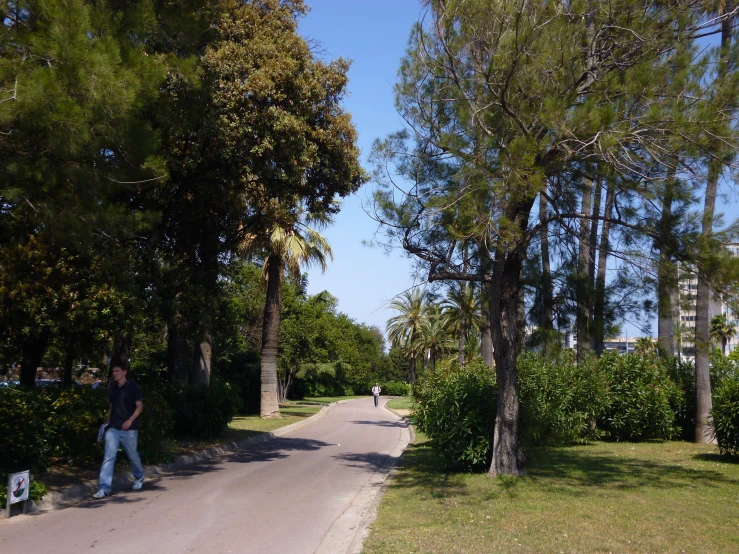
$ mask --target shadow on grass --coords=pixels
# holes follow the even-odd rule
[[[611,489],[615,491],[626,491],[647,487],[661,489],[681,489],[687,486],[709,489],[732,485],[736,486],[736,481],[717,471],[643,459],[630,459],[584,447],[567,448],[539,448],[528,453],[525,477],[519,478],[502,476],[490,481],[492,485],[487,493],[487,499],[505,497],[512,498],[516,496],[518,488],[533,485],[543,490],[556,490],[558,494],[577,495],[588,494],[588,488]],[[438,498],[469,495],[463,473],[449,473],[432,449],[430,442],[410,445],[402,461],[402,469],[393,481],[393,487],[423,490],[429,491],[432,497]],[[701,454],[694,457],[704,460],[737,463],[717,454]]]
[[[702,453],[693,455],[693,459],[694,459],[716,463],[739,464],[739,457],[726,454],[721,454],[717,452],[712,453]]]
[[[529,479],[544,487],[570,487],[572,494],[581,494],[583,487],[598,487],[619,490],[627,490],[645,487],[664,489],[685,487],[686,485],[712,488],[735,482],[718,471],[684,467],[676,464],[642,459],[627,458],[591,450],[586,447],[536,449],[530,454],[527,472]]]

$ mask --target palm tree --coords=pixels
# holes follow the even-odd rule
[[[635,354],[642,356],[646,356],[651,353],[654,349],[654,340],[650,337],[640,337],[636,339],[635,346]]]
[[[710,322],[709,331],[711,338],[716,342],[720,341],[722,346],[722,355],[725,355],[726,345],[731,338],[736,335],[736,327],[734,323],[728,322],[727,318],[725,314],[721,314],[712,318]]]
[[[327,266],[327,259],[333,259],[330,246],[324,237],[308,226],[308,222],[321,228],[331,222],[327,214],[308,214],[301,205],[293,210],[287,211],[274,210],[275,216],[263,219],[265,232],[261,234],[255,233],[247,233],[241,245],[242,251],[246,253],[261,253],[266,255],[262,271],[267,283],[267,292],[263,320],[261,354],[260,417],[266,418],[280,417],[278,398],[278,352],[281,311],[282,280],[285,269],[296,281],[300,281],[300,266],[318,265],[324,272]]]
[[[414,351],[414,345],[419,335],[421,327],[427,319],[428,306],[425,297],[425,292],[417,290],[410,292],[406,291],[400,298],[393,301],[389,307],[400,314],[389,319],[386,326],[388,337],[392,345],[399,346],[403,348],[409,358],[409,377],[411,382],[415,382],[415,375],[416,355]]]
[[[445,354],[453,350],[454,346],[454,341],[448,334],[443,319],[439,313],[428,313],[428,316],[421,322],[419,330],[411,347],[413,353],[417,356],[421,356],[429,361],[430,371],[435,371],[436,360],[439,355]]]
[[[458,362],[463,365],[466,358],[466,343],[470,337],[479,333],[482,326],[482,315],[479,298],[475,293],[474,287],[469,286],[452,287],[447,297],[442,303],[444,325],[449,333],[459,338]]]
[[[682,356],[682,346],[685,339],[689,337],[691,332],[690,328],[680,321],[676,321],[673,325],[673,334],[675,342],[677,346],[678,356],[680,359]]]

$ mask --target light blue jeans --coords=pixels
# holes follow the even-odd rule
[[[108,493],[111,492],[113,475],[115,462],[119,446],[122,446],[128,458],[134,478],[139,479],[144,476],[144,470],[137,449],[138,430],[129,430],[125,431],[109,428],[105,435],[105,449],[104,458],[100,472],[99,483],[100,488]]]

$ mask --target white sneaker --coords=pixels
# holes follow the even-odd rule
[[[135,480],[132,487],[132,490],[141,490],[144,482],[144,476],[140,478]]]
[[[92,494],[93,498],[100,499],[110,496],[110,493],[107,492],[103,489],[99,489],[96,493]]]

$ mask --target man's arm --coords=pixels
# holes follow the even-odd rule
[[[136,408],[132,416],[121,425],[121,429],[125,431],[129,429],[129,428],[137,417],[142,413],[143,409],[143,401],[137,399],[136,404]]]

